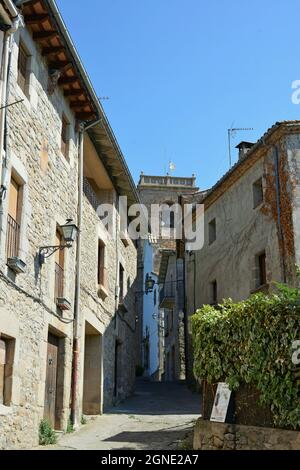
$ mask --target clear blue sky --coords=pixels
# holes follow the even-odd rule
[[[256,141],[276,120],[300,119],[300,107],[291,103],[291,82],[300,78],[300,6],[298,0],[208,0],[56,0],[98,95],[111,97],[103,105],[136,182],[141,170],[150,174],[163,174],[170,159],[177,165],[175,175],[182,176],[197,175],[198,185],[203,189],[212,186],[228,168],[227,129],[234,123],[234,127],[254,127],[254,131],[240,133],[234,140],[235,145],[242,140]]]

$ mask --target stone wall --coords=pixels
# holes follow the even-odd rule
[[[215,423],[201,419],[199,419],[195,425],[194,434],[194,450],[300,450],[300,432],[252,426],[226,424],[220,423]]]
[[[8,168],[6,186],[9,187],[10,178],[12,174],[22,186],[20,247],[19,256],[26,264],[26,273],[16,275],[6,266],[6,240],[8,201],[8,194],[2,206],[0,242],[0,332],[2,336],[15,342],[12,375],[12,394],[9,406],[0,405],[0,449],[28,448],[38,444],[38,428],[44,414],[44,408],[47,344],[49,329],[61,337],[64,344],[64,356],[62,364],[64,386],[60,405],[59,428],[65,431],[69,415],[69,406],[72,358],[73,312],[62,312],[57,310],[54,295],[54,257],[49,258],[43,267],[39,267],[38,256],[39,248],[46,245],[55,245],[56,226],[64,223],[68,217],[77,220],[77,139],[73,115],[61,91],[57,89],[51,98],[47,93],[48,68],[27,31],[24,29],[16,35],[13,43],[11,81],[9,102],[14,102],[23,98],[23,103],[8,108],[8,150],[6,155]],[[20,34],[30,53],[30,70],[26,96],[17,84],[18,46]],[[74,309],[75,246],[66,252],[65,265],[65,295]],[[68,160],[63,156],[60,149],[61,140],[61,118],[63,112],[68,117],[70,124],[70,142]]]

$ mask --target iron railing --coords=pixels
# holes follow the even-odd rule
[[[20,225],[9,215],[8,214],[7,227],[6,249],[6,253],[7,259],[14,258],[18,256],[19,252],[20,229]]]
[[[56,302],[58,298],[63,298],[64,294],[64,269],[57,263],[55,263],[55,302]]]

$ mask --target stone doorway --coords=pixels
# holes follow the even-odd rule
[[[103,354],[102,353],[102,335],[93,326],[86,322],[85,325],[85,339],[84,362],[84,371],[83,394],[83,414],[88,415],[98,415],[102,413],[103,392],[102,387]]]
[[[46,380],[45,389],[44,412],[44,417],[55,430],[62,430],[62,424],[61,422],[63,406],[64,380],[64,366],[65,344],[65,339],[57,336],[51,332],[49,332],[48,337],[46,367]]]

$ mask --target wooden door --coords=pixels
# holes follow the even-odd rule
[[[44,411],[44,417],[55,429],[56,415],[56,405],[57,383],[57,376],[58,354],[58,338],[54,336],[49,334],[48,341],[46,372],[45,400]]]

